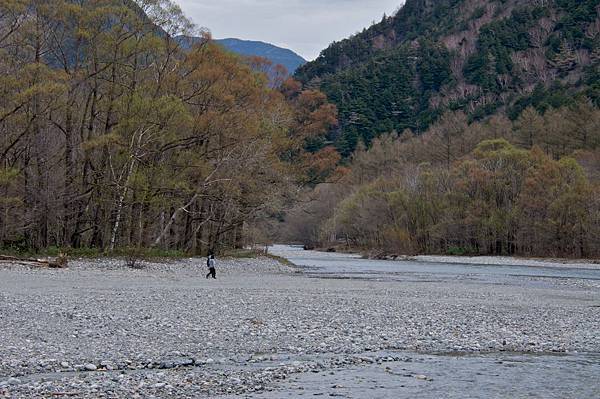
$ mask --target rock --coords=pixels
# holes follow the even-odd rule
[[[63,368],[70,368],[70,364],[68,362],[64,362],[64,361],[60,363],[60,366]]]
[[[12,377],[8,379],[7,382],[8,385],[12,385],[12,386],[21,384],[21,380],[17,378]]]
[[[191,366],[194,364],[194,360],[190,358],[181,358],[176,361],[175,362],[176,367],[186,367]]]
[[[97,370],[97,366],[93,364],[89,363],[91,364],[86,364],[84,367],[85,370],[88,371],[95,371]]]
[[[159,366],[160,369],[171,369],[175,367],[175,363],[171,361],[163,361],[165,362],[161,362]]]

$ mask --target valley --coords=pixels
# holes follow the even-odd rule
[[[273,2],[198,0],[188,4],[195,20],[181,10],[184,0],[4,0],[0,2],[0,398],[275,398],[296,397],[395,398],[526,398],[598,399],[600,340],[600,0],[407,0],[367,28],[349,23],[377,2]],[[268,43],[286,43],[272,24],[294,20],[286,30],[302,48],[315,48],[306,26],[318,26],[322,45],[335,20],[358,33],[332,43],[308,63],[294,52]],[[229,23],[264,41],[213,38],[208,26],[225,7]]]

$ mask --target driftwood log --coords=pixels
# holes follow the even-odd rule
[[[67,268],[67,258],[64,256],[60,256],[55,260],[44,259],[24,258],[16,257],[12,256],[0,255],[0,263],[6,263],[17,264],[27,266],[41,267],[54,268]]]

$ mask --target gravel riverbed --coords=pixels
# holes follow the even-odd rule
[[[146,263],[140,271],[125,267],[120,260],[75,261],[65,270],[28,269],[18,265],[0,268],[0,397],[15,398],[43,397],[120,398],[187,398],[262,394],[266,397],[283,397],[280,390],[300,375],[331,375],[337,370],[378,366],[389,371],[424,354],[547,353],[600,353],[600,291],[597,283],[576,279],[550,279],[530,285],[486,284],[463,280],[405,282],[352,279],[316,278],[267,258],[219,261],[218,280],[206,280],[203,260],[186,260],[164,264]],[[412,381],[426,382],[432,378],[415,370],[403,372]],[[361,397],[339,391],[332,385],[330,396]],[[291,396],[303,396],[307,391]]]

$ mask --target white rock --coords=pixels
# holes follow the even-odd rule
[[[97,366],[93,364],[89,363],[91,364],[87,364],[84,366],[85,370],[90,371],[95,371],[97,370]]]

